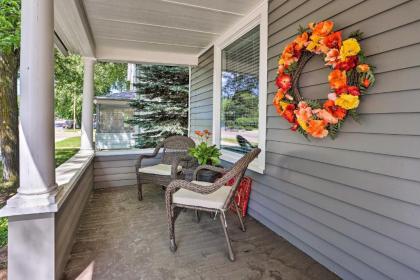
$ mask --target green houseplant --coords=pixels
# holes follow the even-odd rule
[[[198,136],[200,143],[194,147],[189,149],[189,155],[193,157],[197,160],[200,165],[211,165],[216,166],[220,165],[221,160],[220,159],[221,153],[219,149],[216,145],[209,145],[208,143],[211,133],[207,129],[202,131],[196,129],[195,134]],[[198,175],[198,180],[212,182],[216,179],[219,174],[215,172],[208,170],[202,170]]]

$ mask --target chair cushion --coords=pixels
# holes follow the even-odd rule
[[[169,176],[171,175],[171,170],[172,166],[167,164],[156,164],[158,165],[149,166],[141,168],[139,168],[139,172],[142,173],[154,174],[158,175]],[[178,166],[178,171],[179,173],[182,169],[182,167],[180,166]]]
[[[173,203],[200,207],[216,209],[222,209],[232,187],[227,186],[223,186],[211,194],[202,194],[198,193],[185,189],[180,189],[173,194]],[[211,185],[211,183],[199,181],[192,181],[192,183],[205,186]]]

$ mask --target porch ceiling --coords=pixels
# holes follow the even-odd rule
[[[207,48],[217,38],[247,14],[260,3],[260,1],[242,0],[121,0],[57,0],[55,10],[55,26],[56,32],[66,47],[72,52],[79,53],[86,56],[94,56],[101,60],[179,64],[196,64],[198,54]]]

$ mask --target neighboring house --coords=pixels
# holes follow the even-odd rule
[[[134,148],[135,144],[135,135],[137,133],[137,128],[136,128],[126,122],[134,116],[134,109],[128,104],[136,99],[136,91],[128,91],[126,92],[117,92],[108,94],[104,96],[96,96],[94,99],[94,104],[96,104],[96,119],[95,146],[96,150],[103,150],[126,149]]]
[[[0,213],[9,218],[9,279],[59,279],[67,262],[81,214],[93,187],[122,187],[136,183],[133,167],[138,153],[95,154],[92,149],[93,67],[95,60],[191,66],[190,93],[190,130],[212,129],[214,145],[227,145],[235,139],[237,132],[224,126],[223,108],[226,97],[224,72],[245,71],[258,80],[258,89],[250,83],[249,92],[258,95],[258,102],[250,110],[258,111],[258,125],[244,122],[249,129],[237,134],[264,150],[250,168],[249,175],[254,179],[249,208],[250,215],[342,278],[351,279],[420,279],[420,32],[420,0],[341,0],[189,1],[112,1],[24,0],[23,4],[22,47],[22,93],[20,106],[22,130],[21,165],[26,172],[21,175],[19,192]],[[375,65],[377,84],[366,96],[360,108],[361,124],[347,120],[337,140],[324,139],[308,141],[300,135],[289,131],[289,124],[277,115],[271,103],[276,89],[274,81],[277,73],[278,57],[284,47],[297,33],[298,26],[327,19],[333,20],[346,38],[351,31],[360,30],[365,34],[361,44],[369,63]],[[82,152],[54,173],[52,127],[44,125],[53,122],[53,38],[59,50],[78,53],[85,57],[85,79],[82,130]],[[313,58],[302,75],[300,86],[304,95],[316,98],[328,94],[327,75],[322,63]],[[228,166],[242,155],[232,149],[223,149],[223,163]]]

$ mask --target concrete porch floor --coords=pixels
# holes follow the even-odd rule
[[[236,262],[230,262],[226,256],[227,251],[224,237],[219,220],[213,220],[206,213],[202,214],[201,222],[197,224],[191,211],[182,212],[178,218],[175,225],[178,250],[174,255],[168,248],[168,234],[163,192],[158,186],[144,186],[144,201],[138,202],[135,187],[117,189],[95,190],[82,216],[75,243],[72,250],[71,257],[66,267],[64,279],[75,279],[83,272],[88,277],[79,279],[255,279],[339,279],[336,275],[329,271],[314,260],[249,216],[246,221],[247,230],[244,234],[239,228],[239,224],[233,213],[227,217],[234,251],[236,255]]]

